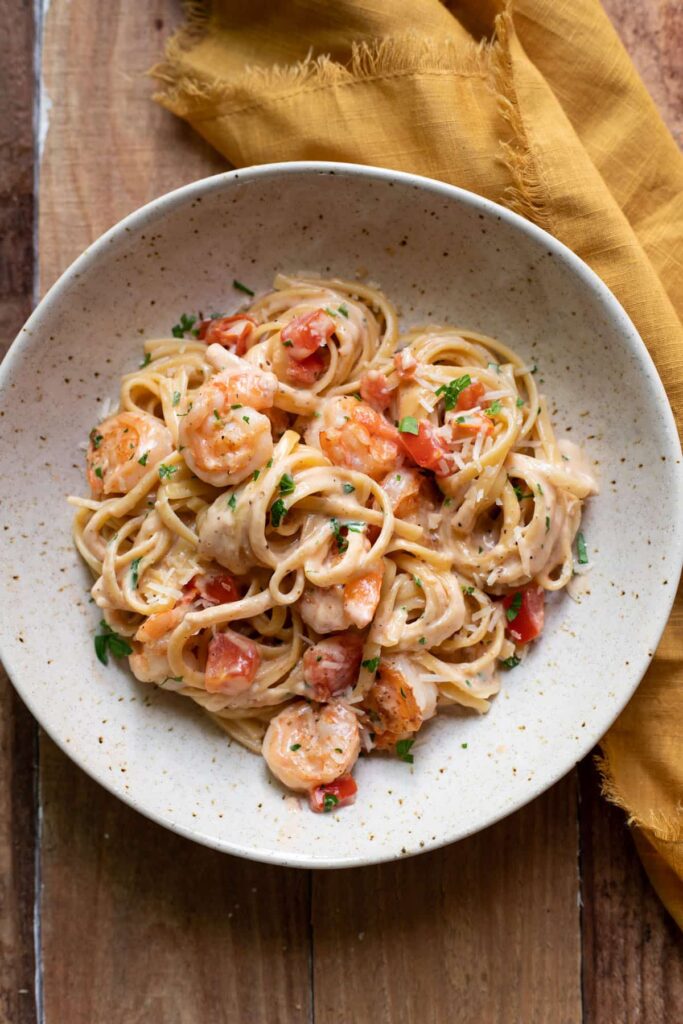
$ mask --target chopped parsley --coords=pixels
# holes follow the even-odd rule
[[[148,366],[151,360],[151,355],[148,351],[144,357],[143,361],[140,363],[140,367],[138,368],[144,368]]]
[[[414,763],[414,757],[410,751],[415,741],[412,739],[399,739],[396,744],[396,753],[399,759],[407,763]]]
[[[158,466],[158,471],[160,479],[169,479],[178,471],[179,467],[177,466],[169,466],[163,463]]]
[[[355,486],[349,483],[344,483],[343,486],[343,491],[345,494],[349,494],[355,491]]]
[[[173,393],[172,400],[172,406],[176,406],[179,404],[181,396],[180,392],[176,391]]]
[[[213,413],[214,418],[218,421],[220,422],[220,416],[218,410],[214,408]]]
[[[178,323],[172,327],[172,335],[176,338],[183,338],[186,332],[190,332],[196,322],[196,317],[182,313]]]
[[[283,346],[286,347],[293,347],[293,342],[290,340],[286,340],[284,341],[283,342]]]
[[[543,489],[540,483],[538,483],[537,486],[537,490],[539,495],[543,495]]]
[[[292,751],[296,751],[300,749],[301,748],[301,744],[299,743],[295,743],[290,746],[290,750]]]
[[[513,485],[513,489],[515,494],[520,501],[530,498],[534,497],[531,491],[525,494],[522,489],[520,485]]]
[[[342,534],[340,524],[336,518],[332,518],[330,521],[330,525],[339,553],[344,553],[348,548],[348,541],[344,535]]]
[[[485,411],[487,416],[494,416],[499,414],[501,410],[501,405],[500,400],[495,400]]]
[[[267,469],[268,468],[272,467],[273,463],[273,458],[271,457],[266,464]]]
[[[460,744],[462,749],[466,749],[468,748],[468,744],[465,742]]]
[[[111,653],[114,657],[118,658],[129,655],[133,653],[133,649],[124,638],[118,634],[107,624],[105,620],[101,620],[99,625],[102,632],[94,637],[94,644],[97,658],[104,665],[108,665],[108,653]]]
[[[103,439],[103,435],[97,433],[96,429],[93,429],[90,434],[90,440],[93,447],[96,451],[98,449]]]
[[[513,597],[510,605],[506,611],[506,617],[509,622],[513,621],[518,617],[522,602],[522,592],[516,592]]]
[[[461,588],[464,595],[471,596],[474,592],[474,586],[470,585],[468,586],[464,586]]]
[[[103,479],[103,473],[101,465],[94,468],[94,470],[95,476],[99,478],[99,479]]]
[[[589,559],[588,557],[586,544],[584,536],[582,532],[578,532],[576,536],[577,545],[578,561],[579,565],[584,565],[588,563]]]
[[[545,528],[546,532],[548,532],[550,528],[550,516],[546,514],[545,521]]]
[[[419,427],[417,419],[411,416],[407,416],[400,420],[398,426],[399,432],[408,433],[414,435],[418,435],[419,431]]]
[[[533,367],[530,371],[531,374],[535,374],[538,372],[538,368],[536,364],[535,363]]]
[[[228,501],[228,507],[233,511],[235,510],[237,502],[236,494],[234,492],[230,497]]]
[[[138,557],[131,562],[131,584],[134,590],[138,587],[139,572],[139,567],[142,559]]]
[[[147,465],[148,458],[150,453],[147,450],[140,458],[138,461],[139,464],[143,466]]]
[[[258,469],[254,471],[252,475],[252,479],[253,481],[257,481],[260,475],[260,469],[259,471]]]
[[[255,292],[250,288],[238,280],[234,279],[233,282],[233,287],[237,290],[242,292],[250,296],[254,296]]]
[[[358,392],[352,392],[352,397],[356,399],[358,402],[362,401],[362,397],[360,393]]]
[[[323,799],[323,812],[330,812],[339,802],[339,797],[332,793],[326,793]]]
[[[295,490],[295,482],[293,478],[290,474],[284,473],[279,482],[279,490],[282,495],[287,495],[293,493]]]
[[[422,636],[424,637],[420,637],[418,643],[421,645],[425,645],[426,643],[426,637]]]
[[[369,672],[376,673],[378,669],[380,662],[379,656],[374,658],[362,661],[362,667],[367,669]]]
[[[516,667],[521,663],[521,659],[517,655],[513,655],[505,659],[501,659],[501,665],[510,670]]]
[[[516,401],[516,404],[517,408],[521,408],[524,404],[524,400],[520,397],[518,397]]]
[[[348,308],[343,304],[338,307],[338,312],[347,319],[349,316]]]
[[[445,408],[448,411],[453,409],[456,405],[461,392],[471,385],[471,378],[468,373],[456,379],[452,380],[449,384],[440,386],[434,393],[438,396],[443,395]]]
[[[420,578],[415,575],[413,575],[413,580],[416,586],[422,589],[423,589],[423,584]]]
[[[242,420],[248,424],[250,423],[250,419],[249,416],[245,415],[243,415]]]
[[[278,498],[273,504],[270,511],[271,525],[276,528],[279,527],[288,510],[282,498]]]

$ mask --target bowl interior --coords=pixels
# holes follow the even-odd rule
[[[287,165],[219,176],[187,187],[135,213],[87,251],[45,299],[22,333],[3,371],[0,458],[4,477],[0,569],[5,596],[3,653],[15,683],[41,724],[86,771],[146,814],[200,841],[243,855],[290,864],[329,866],[384,860],[448,842],[482,828],[530,799],[567,771],[605,731],[637,685],[666,621],[680,570],[681,481],[677,435],[661,384],[636,332],[614,299],[585,266],[550,237],[493,204],[446,186],[388,172],[320,165]],[[537,366],[541,391],[548,396],[557,433],[584,444],[598,471],[602,493],[588,504],[583,527],[593,567],[578,603],[564,593],[551,600],[545,635],[522,666],[508,674],[488,716],[444,713],[421,732],[412,766],[375,755],[358,765],[359,798],[354,806],[332,815],[313,815],[269,778],[263,761],[229,741],[191,702],[137,683],[123,665],[98,663],[91,640],[100,616],[89,598],[90,578],[71,544],[68,493],[85,493],[82,444],[108,396],[116,399],[120,375],[139,363],[143,338],[168,332],[182,312],[237,309],[244,297],[231,286],[235,277],[259,293],[269,288],[277,271],[300,271],[374,281],[397,303],[403,325],[444,321],[497,336]]]

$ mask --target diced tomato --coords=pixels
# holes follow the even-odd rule
[[[198,337],[209,345],[215,343],[234,351],[236,355],[243,356],[247,350],[247,344],[257,322],[254,318],[246,314],[238,314],[231,316],[204,320],[200,322],[198,329]]]
[[[234,695],[248,690],[253,682],[261,660],[257,645],[251,640],[229,630],[214,635],[209,643],[205,673],[205,687],[208,693],[222,693]]]
[[[404,379],[413,377],[418,365],[416,360],[409,348],[402,350],[394,355],[394,364],[400,378]]]
[[[208,575],[195,577],[199,593],[209,604],[222,604],[238,600],[241,596],[235,580],[230,574],[221,574],[219,575]]]
[[[359,672],[363,646],[363,638],[358,634],[346,632],[320,641],[306,650],[303,659],[303,670],[304,680],[313,688],[315,700],[328,701],[331,697],[355,683]]]
[[[300,360],[293,358],[289,358],[286,370],[286,374],[291,383],[303,386],[307,386],[313,383],[321,377],[325,370],[326,366],[326,359],[325,354],[322,350],[318,350],[309,356]]]
[[[281,331],[281,342],[289,349],[289,353],[294,360],[301,361],[326,344],[336,329],[336,324],[334,319],[321,308],[294,318]]]
[[[544,623],[544,606],[545,590],[532,584],[525,588],[507,595],[503,600],[503,604],[506,614],[506,633],[512,639],[521,644],[529,642],[535,639],[541,634]],[[518,608],[517,613],[510,621],[509,615]]]
[[[357,792],[357,784],[351,775],[345,775],[331,783],[316,787],[309,792],[309,802],[312,810],[316,812],[327,812],[336,810],[342,807],[353,803]]]
[[[447,476],[453,471],[449,454],[435,434],[434,429],[427,420],[419,420],[418,435],[401,432],[400,437],[402,444],[409,455],[418,466],[434,471],[437,476]]]
[[[390,405],[392,394],[392,390],[389,386],[386,376],[382,373],[378,371],[370,371],[361,378],[360,385],[360,393],[363,399],[374,408],[380,411],[386,410]]]
[[[451,433],[454,440],[462,438],[475,436],[481,432],[487,435],[492,433],[494,428],[493,422],[489,417],[482,413],[477,412],[473,414],[469,414],[467,419],[463,423],[458,422],[458,417],[450,421]]]
[[[456,411],[464,411],[473,408],[479,404],[485,392],[485,387],[480,381],[474,381],[460,392],[457,400],[456,407]]]

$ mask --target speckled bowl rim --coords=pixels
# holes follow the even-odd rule
[[[129,214],[92,243],[62,274],[44,296],[18,334],[0,366],[0,393],[10,380],[19,349],[39,322],[50,312],[51,305],[76,278],[92,268],[107,251],[111,242],[129,231],[154,223],[187,201],[229,188],[236,182],[306,174],[364,178],[368,180],[402,184],[427,191],[498,219],[546,247],[603,302],[605,310],[635,356],[651,368],[669,451],[680,459],[681,447],[673,413],[652,358],[628,315],[609,289],[587,264],[551,234],[497,203],[459,187],[414,174],[370,166],[326,161],[298,161],[264,164],[202,178],[160,196]],[[262,850],[218,838],[174,822],[148,807],[133,794],[118,789],[105,774],[81,763],[76,753],[41,720],[41,716],[22,685],[20,673],[15,668],[9,647],[0,633],[0,656],[12,683],[33,716],[62,751],[98,783],[129,806],[169,830],[208,847],[256,861],[292,867],[329,869],[381,863],[433,850],[468,837],[519,810],[559,781],[594,747],[626,706],[649,667],[650,659],[646,653],[631,664],[621,692],[621,699],[615,704],[600,704],[570,760],[564,757],[544,777],[500,813],[456,836],[443,834],[408,854],[330,858],[324,860],[266,849]],[[680,513],[668,555],[667,568],[671,578],[679,579],[683,562],[683,473],[673,470],[674,502]],[[662,599],[649,613],[648,640],[651,651],[656,648],[669,618],[677,587],[662,592]]]

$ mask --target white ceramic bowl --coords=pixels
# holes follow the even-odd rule
[[[2,370],[0,571],[3,597],[2,654],[15,685],[39,722],[68,755],[105,787],[157,822],[209,846],[256,859],[291,865],[331,867],[382,861],[452,842],[494,822],[536,796],[568,771],[607,730],[640,681],[669,614],[681,566],[683,506],[679,443],[667,399],[647,351],[624,311],[598,278],[559,242],[516,215],[473,194],[423,178],[360,166],[304,163],[265,166],[197,181],[140,209],[107,233],[74,263],[46,296],[16,340]],[[538,364],[542,388],[556,407],[556,431],[584,444],[599,467],[601,494],[590,502],[583,526],[592,562],[588,595],[577,605],[564,593],[551,602],[544,636],[521,667],[504,676],[502,689],[487,717],[442,714],[419,734],[414,766],[376,756],[358,763],[358,802],[336,814],[315,815],[268,777],[264,761],[229,741],[192,702],[136,682],[124,664],[100,665],[91,640],[100,617],[88,598],[89,576],[71,544],[68,493],[85,493],[81,444],[98,418],[104,398],[117,395],[119,376],[139,362],[143,337],[167,332],[183,311],[236,308],[244,297],[231,288],[235,277],[260,292],[271,286],[275,272],[302,270],[333,276],[369,275],[398,304],[403,325],[446,321],[495,335]]]

